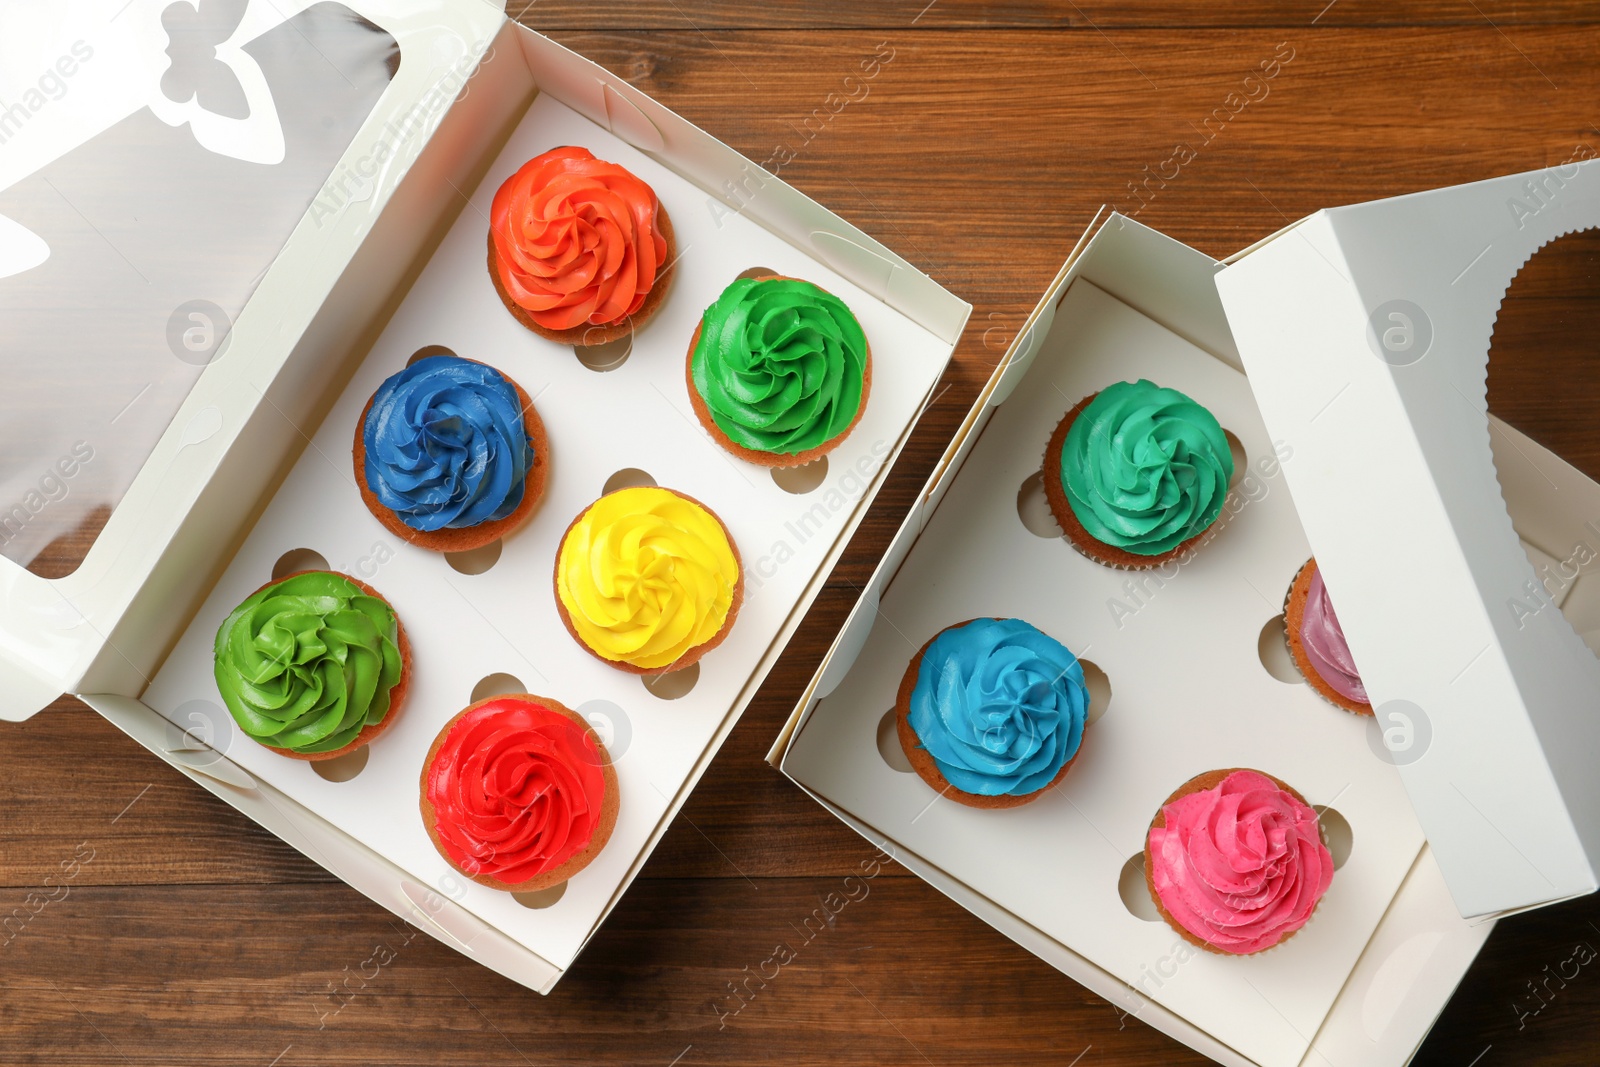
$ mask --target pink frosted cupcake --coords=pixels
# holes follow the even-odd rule
[[[1216,954],[1247,955],[1270,949],[1288,939],[1307,922],[1333,879],[1333,860],[1321,837],[1317,814],[1294,789],[1267,774],[1247,769],[1209,771],[1186,782],[1163,803],[1148,832],[1144,856],[1147,886],[1161,916],[1187,941]]]
[[[1302,567],[1291,586],[1285,605],[1286,635],[1292,658],[1307,683],[1322,697],[1340,708],[1357,714],[1372,715],[1373,710],[1314,557]]]

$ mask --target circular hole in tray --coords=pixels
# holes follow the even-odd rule
[[[1150,894],[1145,875],[1144,854],[1142,850],[1125,861],[1119,876],[1118,891],[1126,910],[1136,918],[1150,922],[1159,922],[1163,921]]]
[[[1017,497],[1017,511],[1023,525],[1031,533],[1041,538],[1060,539],[1063,533],[1052,512],[1044,490],[1043,471],[1037,471],[1024,480],[1019,489]]]
[[[1229,482],[1229,489],[1233,488],[1242,478],[1248,469],[1248,456],[1242,443],[1236,435],[1230,430],[1225,429],[1224,433],[1228,442],[1233,464],[1233,472]]]
[[[274,581],[297,572],[309,570],[327,570],[329,566],[326,558],[314,550],[306,548],[295,548],[281,555],[272,567],[271,575]]]
[[[516,902],[526,908],[537,910],[549,908],[561,900],[565,893],[569,883],[564,881],[553,886],[539,890],[515,892],[511,894]]]
[[[898,738],[896,709],[892,708],[880,718],[877,729],[877,746],[884,761],[892,770],[903,773],[913,773],[913,768]]]
[[[798,467],[772,468],[770,472],[772,480],[778,487],[786,492],[797,495],[811,492],[821,485],[828,473],[828,457],[824,455]]]
[[[774,276],[778,275],[778,272],[770,268],[762,267],[751,267],[741,272],[737,275],[737,279],[760,278]]]
[[[1112,698],[1112,688],[1109,678],[1104,670],[1091,661],[1080,659],[1079,662],[1083,670],[1090,698],[1090,702],[1086,722],[1094,723],[1104,716],[1109,709]]]
[[[350,752],[332,759],[311,761],[311,767],[318,776],[328,781],[339,783],[350,781],[359,775],[368,764],[370,745],[363,745]]]
[[[608,478],[604,484],[602,491],[602,496],[625,488],[653,487],[658,485],[657,481],[647,472],[638,468],[624,468],[617,471]]]
[[[629,334],[615,340],[595,345],[574,345],[574,350],[580,363],[589,370],[599,372],[609,372],[622,366],[632,353],[633,335],[630,328]]]
[[[1285,615],[1279,614],[1271,619],[1263,626],[1258,639],[1258,654],[1263,667],[1273,677],[1282,683],[1303,684],[1304,680],[1297,667],[1288,648]]]
[[[1348,859],[1353,846],[1353,831],[1346,818],[1337,810],[1331,807],[1321,806],[1314,809],[1318,812],[1319,825],[1324,843],[1330,851],[1335,870],[1340,869]]]
[[[423,359],[439,355],[456,356],[455,352],[447,346],[439,345],[430,345],[420,348],[407,359],[406,366],[410,366]]]
[[[696,685],[700,673],[698,661],[679,670],[657,674],[641,675],[643,686],[653,695],[664,700],[675,700],[687,695]]]
[[[466,575],[478,575],[486,572],[498,562],[503,548],[501,539],[497,539],[489,543],[466,551],[444,553],[446,561],[453,570]]]
[[[471,691],[470,704],[496,696],[528,692],[522,681],[514,675],[502,671],[485,676],[476,683]]]

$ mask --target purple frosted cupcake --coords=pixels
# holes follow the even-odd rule
[[[1285,618],[1288,643],[1292,658],[1309,685],[1328,701],[1345,710],[1358,714],[1374,714],[1370,702],[1314,557],[1302,567],[1291,586],[1286,603]]]

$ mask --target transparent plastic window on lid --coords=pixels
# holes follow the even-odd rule
[[[395,37],[340,3],[280,3],[259,10],[242,0],[199,5],[136,1],[103,26],[63,10],[11,10],[0,33],[0,371],[6,379],[0,423],[0,554],[44,577],[61,577],[77,568],[208,364],[227,359],[232,326],[399,68]]]

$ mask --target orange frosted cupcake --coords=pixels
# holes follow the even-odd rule
[[[676,253],[670,219],[650,186],[624,168],[597,158],[581,147],[559,147],[528,161],[498,189],[493,200],[488,241],[488,269],[499,297],[513,316],[527,328],[551,340],[573,345],[598,345],[625,336],[652,316],[667,290]]]

